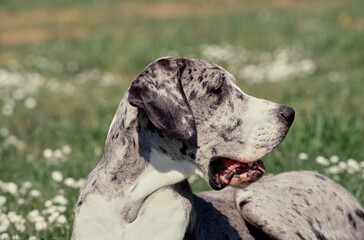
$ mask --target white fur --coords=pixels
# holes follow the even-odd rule
[[[140,175],[134,185],[130,186],[122,197],[116,197],[108,199],[98,194],[89,194],[81,207],[75,223],[75,235],[78,240],[83,239],[87,240],[100,239],[110,240],[115,239],[172,239],[183,239],[184,233],[188,223],[189,217],[184,204],[188,204],[185,199],[179,196],[172,190],[164,187],[178,183],[194,173],[198,173],[197,166],[188,160],[178,161],[174,160],[169,156],[152,149],[149,162],[146,168]],[[153,230],[153,234],[148,232]]]

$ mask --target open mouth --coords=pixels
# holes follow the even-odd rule
[[[262,160],[258,160],[254,162],[249,163],[245,163],[236,161],[229,159],[218,157],[211,161],[209,175],[209,182],[212,188],[216,190],[220,190],[229,185],[235,187],[245,187],[251,183],[256,181],[261,178],[266,171],[264,164]]]

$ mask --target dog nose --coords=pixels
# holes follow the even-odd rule
[[[279,109],[279,114],[281,118],[284,122],[285,123],[289,126],[291,126],[294,120],[295,116],[295,112],[292,108],[285,106],[281,106]]]

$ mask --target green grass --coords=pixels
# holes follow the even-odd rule
[[[304,47],[304,57],[312,59],[318,68],[314,75],[285,81],[248,84],[244,79],[238,78],[238,85],[248,94],[292,106],[296,111],[296,119],[285,141],[264,160],[267,170],[274,174],[289,170],[304,169],[325,173],[325,168],[314,161],[316,157],[338,155],[343,162],[350,158],[364,162],[364,107],[364,70],[362,66],[364,55],[364,24],[363,1],[322,1],[319,6],[313,1],[307,1],[304,6],[295,7],[294,1],[283,6],[265,1],[226,1],[219,11],[204,12],[209,1],[187,2],[190,9],[200,9],[201,13],[168,15],[157,17],[153,15],[144,17],[134,13],[122,14],[118,13],[129,3],[112,1],[66,1],[66,5],[38,0],[30,7],[23,1],[3,1],[0,10],[12,14],[25,14],[37,11],[53,11],[74,10],[81,16],[72,22],[45,21],[37,22],[32,19],[25,23],[9,26],[0,24],[0,69],[9,69],[13,59],[20,64],[9,76],[0,78],[0,111],[15,89],[25,89],[25,85],[9,87],[9,83],[14,82],[18,74],[39,73],[45,80],[34,93],[28,94],[38,101],[35,109],[24,108],[23,100],[18,100],[11,116],[0,115],[0,128],[5,128],[24,143],[20,149],[5,144],[7,137],[0,137],[0,180],[4,182],[16,182],[19,186],[25,181],[31,181],[34,189],[40,190],[43,194],[38,200],[24,195],[28,203],[21,206],[15,202],[22,196],[13,196],[0,190],[0,194],[7,197],[6,208],[24,216],[32,209],[45,209],[43,202],[53,198],[61,188],[69,201],[65,214],[69,223],[60,227],[54,226],[48,231],[36,232],[32,224],[28,223],[26,232],[22,233],[11,228],[10,233],[20,235],[25,239],[32,235],[45,239],[68,239],[70,234],[73,218],[72,208],[77,198],[78,190],[53,181],[51,175],[54,170],[62,171],[64,177],[84,178],[101,158],[95,151],[102,150],[108,128],[120,100],[133,78],[148,64],[159,57],[173,53],[186,57],[202,58],[201,47],[206,44],[231,45],[237,49],[244,48],[257,55],[263,52],[274,52],[278,47],[298,44]],[[334,178],[351,192],[364,204],[363,181],[362,172],[351,174],[344,172]],[[77,75],[89,69],[96,69],[102,74],[109,72],[119,78],[110,86],[105,86],[96,80],[77,85]],[[17,44],[3,40],[2,36],[8,35],[13,31],[23,32],[30,29],[39,29],[47,32],[47,38],[34,42],[26,39],[31,36],[23,36],[24,40]],[[45,148],[58,149],[65,145],[72,146],[72,153],[63,161],[57,164],[49,164],[42,154]],[[44,57],[50,63],[60,64],[64,68],[45,67],[31,61],[29,56]],[[199,180],[192,185],[195,192],[209,189],[206,183]],[[310,157],[307,161],[298,160],[298,154],[302,152],[308,153]],[[78,67],[72,71],[66,70],[71,61],[77,61]],[[339,75],[339,82],[328,81],[333,73]],[[53,91],[50,86],[52,80],[60,85]],[[229,62],[220,62],[225,67],[229,68]],[[136,5],[143,5],[145,1],[136,1]],[[211,1],[210,5],[218,5],[218,1]],[[91,10],[101,9],[99,15]],[[149,5],[161,4],[158,0]],[[65,87],[71,85],[72,91]]]

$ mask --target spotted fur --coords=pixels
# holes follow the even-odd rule
[[[269,153],[284,139],[295,115],[292,109],[272,102],[247,95],[238,88],[232,75],[217,65],[205,61],[170,57],[160,59],[150,64],[136,77],[121,101],[109,130],[102,159],[89,175],[80,191],[75,213],[73,239],[221,239],[354,239],[353,236],[363,236],[364,210],[351,195],[339,186],[323,176],[307,172],[288,173],[256,182],[242,190],[227,188],[220,191],[202,193],[194,195],[185,179],[192,174],[199,174],[214,188],[211,178],[210,165],[213,158],[222,157],[246,163],[257,161]]]

